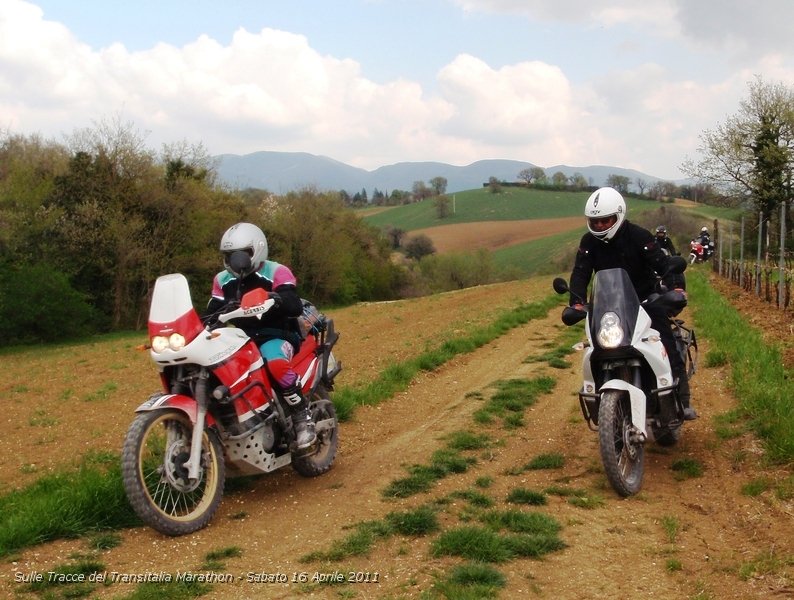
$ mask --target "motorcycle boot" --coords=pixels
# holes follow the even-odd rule
[[[674,369],[674,374],[678,379],[678,396],[683,408],[684,420],[695,420],[698,416],[695,410],[690,406],[691,398],[689,383],[685,367],[682,365]]]
[[[291,386],[283,390],[283,396],[291,414],[292,423],[295,430],[296,444],[298,450],[304,450],[311,447],[315,442],[317,438],[315,430],[315,425],[312,419],[309,409],[308,401],[297,386]]]

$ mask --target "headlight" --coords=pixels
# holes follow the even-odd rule
[[[597,336],[600,346],[604,348],[614,348],[619,346],[624,336],[624,332],[620,325],[620,320],[614,312],[607,312],[602,316]]]
[[[152,338],[151,343],[152,350],[156,353],[160,353],[164,351],[168,346],[168,338],[164,336],[156,336]]]
[[[161,336],[156,336],[151,339],[151,347],[154,352],[159,354],[170,348],[173,351],[181,350],[185,345],[185,337],[178,333],[172,333],[169,337]]]
[[[172,350],[175,351],[181,350],[185,345],[185,337],[178,333],[173,333],[169,338],[169,345]]]

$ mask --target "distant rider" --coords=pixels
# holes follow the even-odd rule
[[[604,187],[595,191],[587,200],[584,212],[589,231],[581,239],[570,279],[570,305],[580,309],[579,298],[586,298],[587,289],[593,273],[604,269],[615,268],[625,268],[641,302],[654,292],[658,279],[656,273],[666,272],[669,258],[662,251],[653,235],[647,230],[626,220],[626,204],[621,194],[611,187]],[[673,376],[679,380],[679,397],[684,408],[684,418],[689,421],[698,417],[695,410],[690,407],[690,390],[684,362],[677,348],[670,321],[663,307],[643,306],[651,320],[652,327],[658,331],[669,358]],[[685,289],[683,275],[669,276],[665,283],[671,288]]]
[[[713,251],[713,248],[708,230],[708,228],[704,226],[701,229],[697,240],[703,248],[703,260],[709,259]]]
[[[275,305],[259,319],[252,317],[237,318],[232,321],[258,344],[268,370],[282,390],[296,433],[297,448],[301,450],[310,447],[316,440],[315,425],[311,418],[308,402],[302,392],[299,378],[292,365],[293,356],[299,350],[300,340],[294,326],[294,318],[302,314],[302,302],[297,290],[296,278],[288,267],[268,259],[268,245],[265,235],[259,227],[250,223],[237,223],[228,229],[221,238],[220,247],[225,268],[214,277],[211,298],[208,303],[207,314],[215,313],[231,301],[239,300],[245,292],[260,288],[269,292],[269,297],[275,300]],[[232,272],[229,261],[232,252],[241,250],[247,252],[251,258],[252,266],[250,270],[239,275]]]
[[[670,256],[676,256],[679,254],[676,250],[672,241],[668,236],[667,232],[667,228],[663,225],[659,225],[656,229],[656,239],[661,249],[666,250]]]

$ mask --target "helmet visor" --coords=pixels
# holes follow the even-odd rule
[[[614,214],[601,217],[588,217],[588,224],[591,231],[596,232],[605,232],[615,225],[617,222],[617,215]]]

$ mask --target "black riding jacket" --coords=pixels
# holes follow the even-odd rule
[[[582,236],[570,279],[571,305],[579,303],[586,299],[587,289],[593,273],[602,269],[615,268],[622,268],[626,270],[640,299],[644,301],[654,290],[657,279],[656,273],[662,273],[666,270],[668,258],[661,249],[654,236],[647,230],[626,220],[620,227],[611,240],[602,241],[589,232]]]

